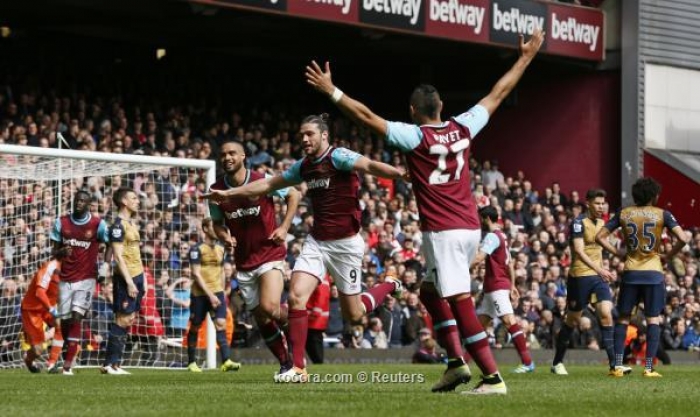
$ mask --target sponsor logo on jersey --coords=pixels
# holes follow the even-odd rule
[[[235,219],[248,216],[259,216],[261,208],[260,206],[253,206],[255,207],[244,208],[240,208],[234,211],[230,212],[224,212],[225,216],[229,219]]]
[[[330,178],[322,178],[318,179],[313,179],[308,181],[307,184],[307,188],[310,190],[320,188],[328,189],[330,184]]]
[[[87,249],[91,246],[91,242],[90,241],[86,241],[80,240],[73,238],[69,239],[63,239],[63,245],[69,246],[72,247],[77,247],[85,249]]]

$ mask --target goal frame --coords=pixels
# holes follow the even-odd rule
[[[90,161],[140,164],[154,166],[154,169],[163,166],[201,169],[206,170],[206,177],[207,187],[211,186],[216,180],[216,162],[212,160],[191,159],[168,157],[126,154],[117,154],[94,151],[83,151],[77,150],[35,147],[16,145],[0,144],[0,155],[34,156],[39,157],[59,159],[86,160]],[[205,369],[215,369],[217,365],[216,359],[217,355],[215,329],[212,319],[208,316],[207,321],[206,362]],[[57,216],[61,216],[61,197],[62,187],[58,186],[58,201]],[[56,180],[61,184],[66,178],[62,178],[62,164],[59,164]],[[0,174],[3,168],[0,164]],[[208,206],[205,211],[208,213]]]

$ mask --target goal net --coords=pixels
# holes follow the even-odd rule
[[[112,202],[112,193],[121,186],[132,187],[140,197],[141,204],[137,219],[140,229],[142,258],[146,272],[147,292],[130,335],[124,356],[123,366],[162,367],[187,367],[187,356],[183,341],[188,323],[189,309],[180,301],[188,301],[191,282],[188,252],[190,247],[201,239],[201,221],[208,213],[207,205],[197,197],[215,180],[215,161],[36,148],[0,144],[0,368],[23,366],[22,356],[29,347],[23,341],[20,303],[30,281],[37,270],[50,256],[52,245],[49,234],[57,217],[71,212],[74,192],[85,189],[91,196],[90,212],[104,219],[110,225],[115,217],[116,209]],[[81,350],[76,360],[76,366],[95,366],[101,364],[105,354],[109,325],[113,321],[111,276],[97,287],[91,310],[83,322]],[[216,367],[216,345],[211,320],[203,333],[208,333],[201,342],[197,358],[209,368]],[[46,333],[50,340],[55,330],[47,328]],[[99,254],[104,254],[104,243]]]

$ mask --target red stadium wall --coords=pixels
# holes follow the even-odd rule
[[[666,208],[671,211],[683,227],[687,227],[700,226],[700,185],[664,162],[650,154],[645,152],[644,157],[644,175],[654,177],[662,186],[662,191],[659,200],[659,206]]]
[[[577,189],[582,195],[590,187],[602,187],[607,191],[613,208],[620,202],[620,85],[619,72],[611,71],[553,77],[548,76],[532,82],[535,72],[525,73],[525,84],[517,89],[517,106],[504,106],[498,110],[474,144],[474,155],[479,159],[498,159],[500,169],[506,176],[513,175],[519,170],[523,170],[526,176],[540,193],[554,181],[559,181],[565,194]]]

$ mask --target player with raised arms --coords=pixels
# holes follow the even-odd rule
[[[434,319],[439,341],[444,344],[449,357],[448,368],[439,382],[433,386],[433,391],[448,391],[469,380],[472,375],[462,357],[461,341],[482,371],[482,380],[475,389],[465,392],[473,394],[504,394],[508,391],[499,373],[488,343],[488,338],[476,315],[472,298],[469,266],[474,258],[480,239],[480,224],[475,201],[472,195],[468,163],[470,143],[487,123],[489,118],[515,86],[539,50],[544,40],[544,31],[536,28],[531,39],[525,43],[521,34],[519,46],[520,57],[511,69],[502,76],[486,97],[468,111],[445,122],[441,119],[442,102],[438,92],[432,85],[419,85],[411,95],[409,109],[413,124],[387,121],[370,110],[367,106],[345,94],[333,84],[329,62],[323,70],[315,61],[306,67],[306,81],[318,91],[326,95],[346,114],[358,123],[367,127],[390,145],[401,149],[405,154],[419,211],[424,238],[423,250],[427,264],[428,274],[421,287],[421,301]]]

